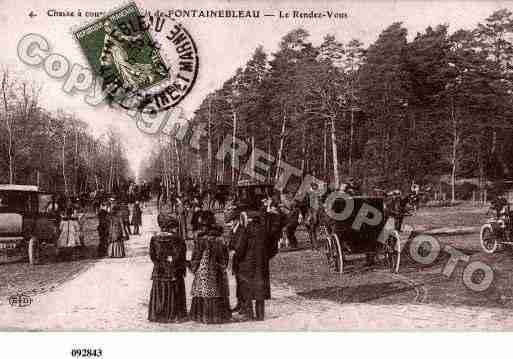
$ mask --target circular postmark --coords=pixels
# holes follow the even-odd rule
[[[134,2],[109,13],[102,18],[74,32],[76,38],[80,44],[90,64],[100,78],[107,102],[129,110],[137,110],[138,112],[153,113],[170,109],[178,105],[189,93],[193,87],[198,74],[199,62],[197,48],[191,35],[183,25],[167,17],[141,14]]]

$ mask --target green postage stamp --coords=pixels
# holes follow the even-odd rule
[[[141,13],[135,3],[132,2],[109,13],[105,16],[72,32],[80,45],[94,73],[103,79],[102,89],[105,91],[110,103],[115,102],[126,108],[127,99],[131,99],[129,107],[155,111],[168,109],[177,105],[191,89],[196,79],[198,68],[198,58],[195,43],[182,25],[162,16],[146,16]]]

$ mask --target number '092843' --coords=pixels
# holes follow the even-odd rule
[[[102,349],[72,349],[71,352],[71,356],[74,357],[102,357],[103,353]]]

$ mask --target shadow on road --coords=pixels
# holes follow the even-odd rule
[[[335,286],[312,290],[307,292],[298,292],[297,294],[307,299],[324,299],[334,301],[341,304],[350,303],[363,303],[400,295],[399,300],[396,303],[411,301],[411,295],[401,295],[407,293],[414,294],[416,289],[412,286],[398,280],[398,281],[385,282],[379,283],[365,284],[358,286],[339,287]]]

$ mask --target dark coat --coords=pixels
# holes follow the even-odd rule
[[[100,237],[104,237],[108,236],[109,232],[110,222],[110,217],[109,213],[105,210],[104,209],[100,209],[97,214],[98,218],[98,225],[97,229]]]
[[[154,265],[151,280],[174,280],[185,276],[186,268],[186,244],[179,236],[171,233],[162,232],[153,236],[150,241],[150,257]],[[169,261],[168,257],[172,257],[172,261]]]
[[[133,208],[132,221],[132,225],[142,225],[142,211],[139,204],[135,204]]]
[[[268,219],[270,218],[266,216],[257,216],[244,227],[240,228],[240,235],[235,246],[235,251],[233,261],[237,268],[237,275],[241,295],[244,300],[263,300],[271,298],[270,282],[269,261],[277,252],[277,242],[276,245],[269,234]]]
[[[122,221],[126,223],[127,222],[129,222],[130,212],[128,205],[129,204],[123,203],[119,205],[119,210],[121,214]]]
[[[198,237],[195,241],[191,261],[191,270],[194,274],[199,266],[204,251],[208,249],[212,250],[212,260],[222,267],[226,267],[228,264],[228,249],[220,238],[222,234],[222,229],[215,228],[198,234]]]
[[[245,231],[242,225],[239,222],[236,229],[230,228],[228,233],[226,235],[227,238],[229,238],[229,242],[228,247],[230,251],[235,251],[237,248],[240,239],[242,235]],[[234,256],[232,263],[232,274],[237,275],[239,268],[239,263],[238,258]]]

